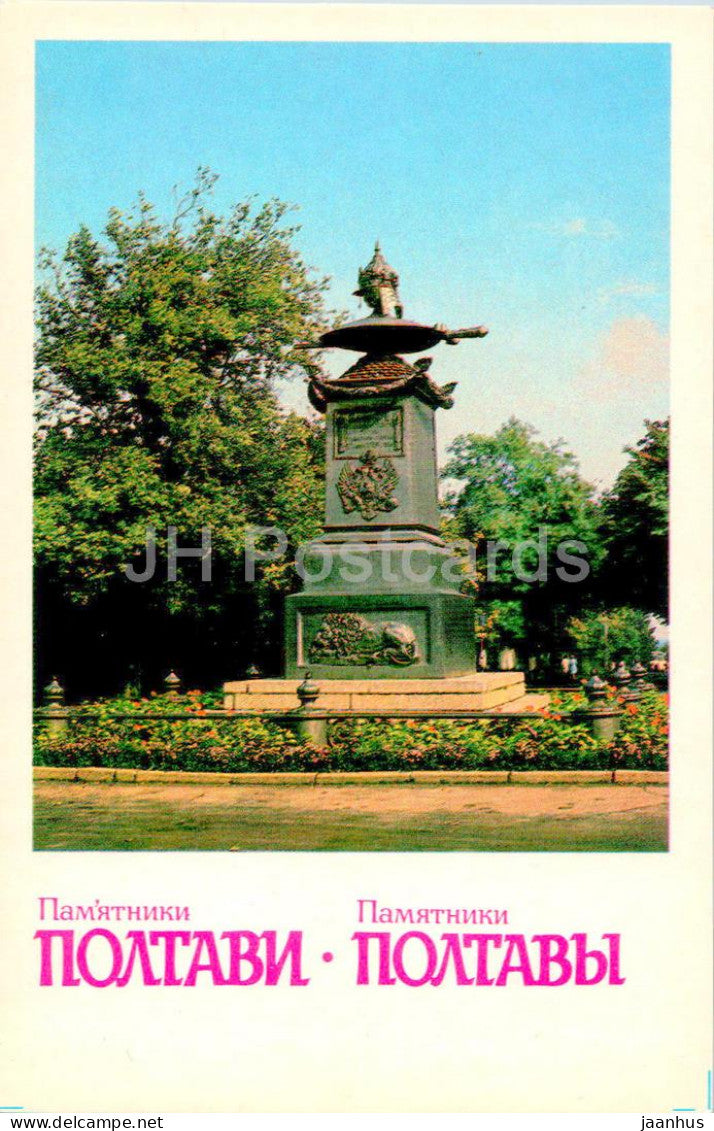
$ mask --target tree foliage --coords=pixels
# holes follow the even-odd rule
[[[627,448],[628,462],[618,476],[612,489],[602,501],[602,532],[607,551],[603,572],[603,591],[606,599],[620,601],[667,619],[668,605],[669,421],[647,421],[645,434],[634,447]]]
[[[451,529],[477,546],[481,582],[479,599],[485,612],[495,614],[495,633],[502,644],[515,645],[523,654],[550,653],[562,646],[562,635],[567,618],[591,596],[592,570],[598,567],[602,554],[593,488],[580,477],[575,459],[560,443],[548,444],[538,439],[534,428],[511,417],[493,436],[474,434],[459,437],[452,445],[444,476],[457,482],[447,498]],[[586,571],[569,563],[567,555],[587,561],[587,576],[576,582],[574,576]],[[504,544],[497,552],[496,543]]]
[[[83,227],[71,238],[63,254],[41,253],[42,280],[37,292],[36,392],[37,404],[35,553],[38,570],[38,612],[43,641],[55,637],[45,662],[77,669],[92,663],[92,656],[64,660],[56,637],[79,632],[83,644],[116,670],[141,655],[154,656],[156,666],[195,666],[218,648],[226,677],[260,656],[253,644],[274,603],[272,593],[289,585],[287,569],[261,575],[257,589],[249,590],[241,571],[246,525],[280,525],[295,545],[318,530],[322,511],[322,432],[320,426],[282,410],[275,389],[278,379],[307,374],[316,363],[294,349],[297,340],[320,333],[326,322],[322,296],[326,281],[314,280],[292,245],[295,229],[285,225],[287,206],[275,200],[256,208],[251,200],[237,205],[226,218],[217,217],[206,205],[215,177],[200,169],[195,187],[179,202],[174,217],[164,221],[143,197],[129,215],[112,209],[101,239]],[[199,562],[180,561],[176,583],[167,583],[163,562],[150,583],[134,584],[124,574],[125,567],[141,559],[149,527],[165,551],[167,527],[174,526],[179,545],[199,546],[202,528],[211,528],[212,583],[201,582]],[[114,656],[98,644],[102,634],[113,639]]]
[[[629,667],[638,662],[648,667],[655,650],[655,640],[653,631],[647,615],[640,610],[626,607],[585,612],[581,615],[572,617],[566,627],[566,632],[580,659],[580,670],[585,676],[594,673],[606,676],[611,670],[612,666],[621,660]]]

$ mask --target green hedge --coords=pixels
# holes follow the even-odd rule
[[[65,735],[50,737],[41,725],[36,728],[34,761],[39,766],[98,766],[226,772],[257,771],[499,769],[583,769],[619,767],[663,770],[667,768],[667,696],[649,691],[637,705],[627,704],[616,740],[610,744],[596,742],[588,728],[571,715],[584,701],[583,695],[552,695],[549,710],[534,712],[532,719],[465,722],[447,720],[337,721],[330,724],[330,744],[325,748],[302,742],[276,724],[250,719],[225,721],[204,715],[206,706],[215,706],[215,699],[193,692],[179,701],[158,696],[146,701],[104,701],[90,706],[100,717],[90,720],[73,719]],[[149,710],[157,717],[120,720],[109,717],[115,711],[142,712]],[[175,720],[161,716],[176,710],[190,709],[195,718]]]

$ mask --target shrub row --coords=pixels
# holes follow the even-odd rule
[[[580,694],[552,696],[549,710],[534,712],[532,719],[463,722],[446,720],[347,720],[330,723],[330,742],[326,748],[300,742],[292,733],[273,723],[256,719],[223,720],[203,714],[214,701],[193,692],[179,701],[157,697],[146,702],[106,701],[91,706],[97,718],[72,720],[66,734],[51,737],[41,724],[36,728],[34,758],[37,765],[64,766],[95,766],[227,772],[300,770],[531,769],[585,769],[617,767],[662,770],[667,768],[668,737],[666,696],[650,691],[636,704],[626,704],[620,728],[613,743],[596,742],[588,727],[571,714],[585,701]],[[128,710],[130,714],[150,710],[157,717],[117,720],[112,713]],[[189,707],[194,719],[169,719],[162,715]]]

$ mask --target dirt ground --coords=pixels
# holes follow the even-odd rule
[[[405,783],[394,785],[249,785],[93,783],[44,781],[35,783],[35,848],[39,850],[129,851],[133,850],[240,851],[453,851],[650,852],[667,850],[667,786],[658,784],[436,785]]]

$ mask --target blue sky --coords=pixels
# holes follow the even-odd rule
[[[129,208],[140,189],[166,214],[172,209],[172,186],[190,187],[199,164],[219,174],[213,205],[219,212],[252,193],[299,204],[297,245],[318,274],[331,276],[330,303],[357,316],[366,312],[352,296],[358,267],[370,257],[376,237],[399,274],[406,317],[456,326],[486,323],[489,338],[434,350],[434,378],[459,381],[455,409],[439,414],[439,451],[462,431],[492,432],[511,414],[531,422],[548,441],[563,437],[591,480],[607,486],[625,460],[621,449],[642,435],[644,417],[659,418],[668,412],[669,164],[669,51],[665,45],[566,44],[238,43],[47,42],[37,45],[36,242],[60,248],[82,222],[99,233],[110,207]],[[305,407],[304,388],[281,389],[287,404]],[[329,366],[339,373],[354,355],[333,352]]]

